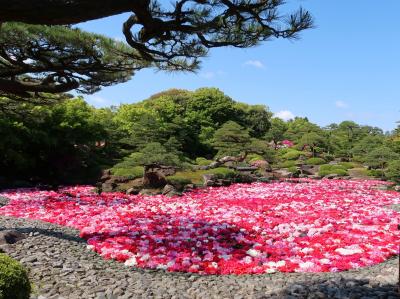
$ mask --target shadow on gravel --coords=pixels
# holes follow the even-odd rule
[[[25,234],[29,237],[30,234],[34,236],[39,235],[37,234],[42,235],[74,242],[81,243],[86,243],[86,240],[70,234],[58,231],[55,231],[51,229],[46,229],[31,227],[14,227],[8,228],[0,227],[0,231],[7,230],[15,230]]]
[[[264,297],[266,298],[283,298],[287,299],[302,298],[312,299],[321,298],[333,298],[337,299],[348,298],[361,298],[365,299],[369,298],[390,299],[395,299],[400,298],[397,284],[384,284],[370,283],[368,279],[346,279],[338,277],[339,278],[332,278],[324,280],[304,282],[304,281],[290,285],[284,290],[275,296]]]

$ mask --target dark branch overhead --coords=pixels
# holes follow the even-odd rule
[[[6,0],[0,0],[0,22],[23,22],[32,24],[53,25],[68,25],[106,17],[131,11],[130,8],[133,0],[67,0]]]
[[[0,0],[0,22],[14,21],[47,25],[59,25],[74,24],[126,12],[132,14],[122,26],[122,30],[128,44],[139,52],[143,59],[156,63],[160,69],[191,70],[195,69],[199,63],[199,58],[206,56],[209,48],[229,46],[244,48],[251,47],[271,38],[297,38],[297,34],[301,31],[312,27],[312,17],[308,12],[300,9],[290,14],[285,14],[278,10],[284,4],[284,0],[179,0],[168,5],[163,1],[151,0],[107,0],[103,1],[85,0],[18,0],[10,1]]]

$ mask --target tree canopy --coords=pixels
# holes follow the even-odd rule
[[[46,93],[60,93],[75,90],[82,93],[94,93],[104,86],[108,86],[129,80],[136,70],[149,66],[148,62],[144,61],[135,51],[123,43],[100,35],[84,32],[78,29],[73,29],[63,26],[48,26],[30,25],[19,23],[6,23],[1,26],[0,33],[0,95],[12,94],[22,97],[29,97],[33,94]]]
[[[192,69],[198,65],[199,58],[205,56],[210,48],[229,46],[244,48],[256,45],[271,38],[296,38],[299,32],[312,27],[313,20],[309,12],[301,9],[289,14],[283,13],[280,8],[284,4],[284,0],[207,0],[203,1],[193,0],[179,0],[170,5],[154,0],[138,0],[102,1],[100,6],[98,1],[90,0],[42,0],[38,1],[24,0],[7,1],[0,0],[0,22],[10,22],[14,21],[34,24],[51,25],[61,25],[74,24],[126,12],[132,13],[123,26],[123,33],[128,44],[140,53],[143,58],[149,61],[158,63],[160,68]]]

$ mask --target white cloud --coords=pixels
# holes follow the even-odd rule
[[[249,60],[244,63],[245,66],[251,66],[262,69],[263,68],[265,68],[264,64],[261,61],[257,60]]]
[[[335,104],[336,107],[342,109],[348,108],[348,104],[346,102],[342,101],[338,100],[340,101],[336,101]]]
[[[295,117],[295,116],[291,111],[287,110],[283,110],[281,111],[280,111],[274,114],[274,117],[279,118],[283,120],[287,121],[291,119],[294,119]]]

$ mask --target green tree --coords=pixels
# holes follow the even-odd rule
[[[272,141],[274,144],[276,150],[277,146],[280,141],[284,140],[286,131],[288,130],[288,126],[286,122],[279,118],[273,118],[271,121],[271,127],[267,133],[266,132],[265,139],[268,141]]]
[[[289,15],[281,13],[280,8],[285,2],[281,0],[239,0],[235,1],[215,0],[195,1],[179,0],[170,5],[164,3],[160,1],[136,0],[102,1],[100,6],[98,1],[89,0],[60,1],[46,0],[37,1],[25,0],[14,0],[11,6],[8,1],[0,0],[0,21],[5,22],[16,21],[34,24],[53,25],[60,25],[73,24],[90,20],[127,12],[131,14],[127,21],[123,24],[123,31],[127,43],[139,52],[144,59],[157,63],[161,67],[174,67],[178,69],[193,69],[198,63],[198,59],[205,56],[210,48],[229,46],[244,48],[250,47],[272,38],[296,38],[301,31],[312,27],[312,17],[307,11],[300,9]]]
[[[313,157],[315,157],[317,153],[321,151],[325,146],[325,139],[323,135],[320,135],[314,132],[310,132],[303,135],[298,144],[298,147],[302,148],[309,147],[312,153]]]
[[[379,169],[383,171],[386,167],[390,161],[395,160],[399,158],[398,154],[392,151],[393,150],[386,146],[381,146],[376,148],[372,151],[366,155],[365,160],[366,164],[370,167],[374,169]]]
[[[254,138],[250,137],[248,130],[233,121],[229,121],[224,124],[215,132],[213,141],[213,145],[218,151],[218,156],[236,156],[240,155],[244,159],[250,153],[258,153],[262,154],[268,152],[268,148],[265,142]]]
[[[50,26],[29,25],[18,23],[6,23],[1,25],[0,34],[0,95],[10,95],[19,96],[23,98],[30,97],[39,93],[60,93],[75,90],[82,93],[92,93],[97,91],[103,86],[108,86],[128,81],[135,71],[150,66],[148,62],[140,58],[135,51],[121,42],[96,34],[84,32],[78,29],[73,29],[63,26]]]

